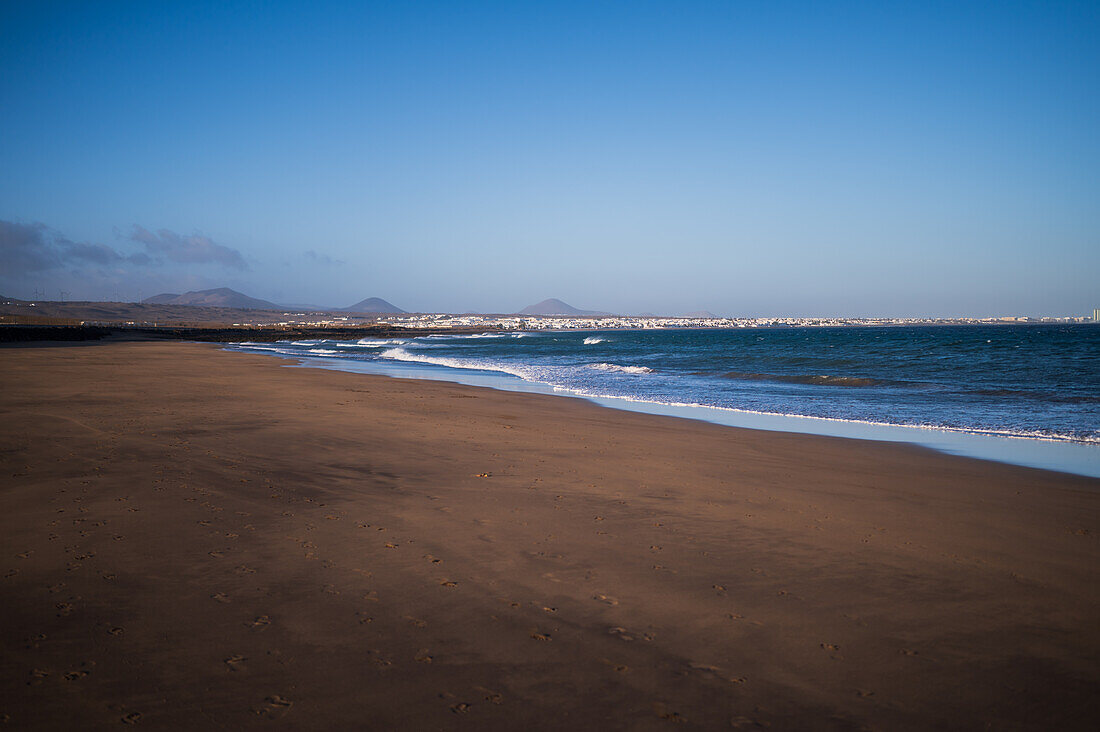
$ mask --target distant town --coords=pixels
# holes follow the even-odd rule
[[[39,301],[0,298],[0,323],[12,325],[52,325],[121,328],[217,328],[274,330],[383,328],[390,330],[444,331],[449,330],[514,330],[518,331],[624,329],[737,328],[1022,324],[1032,323],[1065,324],[1100,322],[1100,308],[1084,316],[1025,316],[1017,315],[945,318],[897,317],[723,317],[705,311],[681,316],[623,315],[581,310],[556,299],[543,300],[516,313],[495,314],[409,313],[375,296],[345,308],[327,309],[310,306],[288,307],[250,297],[226,288],[177,295],[169,293],[148,298],[140,303]]]
[[[1090,317],[1034,317],[1014,316],[979,318],[809,318],[787,317],[776,318],[668,317],[594,316],[511,316],[424,314],[410,314],[401,316],[383,316],[375,322],[399,327],[424,328],[476,328],[516,330],[627,329],[806,327],[871,326],[1024,323],[1079,323],[1094,322]]]

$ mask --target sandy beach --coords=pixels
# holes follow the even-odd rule
[[[291,729],[1054,729],[1093,729],[1100,715],[1100,480],[943,455],[911,446],[739,429],[602,408],[582,400],[284,366],[286,361],[224,352],[210,344],[136,342],[3,348],[0,355],[0,719],[19,729],[116,728],[121,723],[169,730],[278,724]]]

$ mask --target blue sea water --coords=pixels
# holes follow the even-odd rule
[[[1000,442],[1003,454],[1036,452],[1021,446],[1057,442],[1067,446],[1060,450],[1038,449],[1049,457],[1040,460],[993,458],[1100,476],[1100,327],[1089,325],[1008,325],[1004,326],[954,326],[573,331],[439,335],[404,339],[233,344],[230,349],[306,359],[313,365],[460,381],[518,386],[588,397],[617,406],[764,428],[909,441],[976,456],[976,440],[945,442],[926,433],[1019,438]]]

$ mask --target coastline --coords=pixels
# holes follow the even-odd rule
[[[770,725],[774,728],[1090,728],[1100,679],[1094,661],[1100,646],[1099,480],[947,455],[909,445],[737,428],[609,409],[582,400],[294,367],[267,357],[224,352],[211,345],[151,342],[4,350],[0,355],[4,381],[2,474],[3,714],[20,727],[111,726],[130,715],[160,726],[249,725],[277,716],[295,728],[322,728],[356,720],[378,727],[659,729],[678,719],[700,727]]]
[[[1100,477],[1100,445],[1035,435],[983,432],[939,425],[910,425],[791,414],[782,414],[700,404],[659,402],[620,396],[588,393],[537,381],[531,381],[507,372],[440,366],[429,362],[381,361],[354,361],[269,352],[265,356],[296,362],[288,365],[391,377],[434,380],[522,393],[550,394],[580,399],[614,409],[700,421],[736,428],[910,444],[949,454],[1095,478]]]

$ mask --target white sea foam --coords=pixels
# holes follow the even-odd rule
[[[640,374],[653,373],[652,369],[642,366],[625,366],[609,363],[594,363],[587,365],[587,368],[611,372],[615,372],[633,374]]]
[[[474,359],[462,359],[446,357],[434,357],[410,352],[402,348],[393,348],[379,354],[380,358],[400,361],[421,363],[459,369],[466,369],[499,372],[515,376],[524,380],[533,381],[539,380],[534,374],[533,370],[529,370],[507,366],[498,362]]]
[[[600,337],[595,336],[591,336],[585,338],[583,342],[586,345],[592,345],[607,342],[607,339]]]
[[[357,341],[354,345],[373,347],[378,347],[403,345],[409,342],[405,339],[380,339],[364,338]]]
[[[474,334],[431,334],[423,338],[442,339],[450,339],[454,340],[467,339],[504,338],[519,338],[530,337],[532,334],[521,332],[486,332]]]
[[[313,348],[315,349],[308,349],[309,353],[324,355],[335,355],[341,352],[337,350],[325,349]]]

